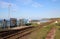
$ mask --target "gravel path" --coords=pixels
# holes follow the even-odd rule
[[[54,39],[56,30],[57,29],[53,28],[50,30],[50,33],[49,31],[46,37],[46,39]]]

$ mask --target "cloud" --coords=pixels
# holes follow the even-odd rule
[[[34,7],[42,7],[42,5],[36,2],[35,2],[31,5]]]
[[[4,1],[0,1],[0,8],[10,8],[12,10],[10,11],[16,12],[18,9],[19,8],[16,4],[10,3]]]
[[[2,8],[6,8],[11,7],[12,8],[16,8],[18,6],[15,4],[2,1],[0,1],[0,7]]]
[[[52,12],[58,14],[56,13],[60,13],[60,11],[58,10],[52,10]]]
[[[9,3],[8,3],[1,1],[0,2],[0,6],[1,8],[5,8],[8,7]]]
[[[32,0],[16,0],[26,5],[32,3]]]
[[[42,5],[40,3],[36,2],[33,0],[16,0],[21,2],[19,3],[22,3],[24,5],[29,5],[33,7],[42,7]]]

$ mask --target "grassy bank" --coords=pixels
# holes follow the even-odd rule
[[[60,26],[56,26],[56,32],[55,39],[60,39]]]
[[[52,27],[53,26],[47,25],[49,26],[44,26],[44,27],[32,33],[31,33],[29,38],[34,39],[45,39],[45,38],[47,34],[50,30]]]

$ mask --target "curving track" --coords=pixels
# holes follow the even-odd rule
[[[43,26],[43,24],[38,27],[33,27],[31,26],[20,29],[15,29],[14,31],[14,29],[6,31],[4,31],[0,32],[0,39],[19,39],[24,36],[25,36],[34,31],[39,29],[44,26],[47,25],[51,24],[52,22],[47,23],[49,24],[44,24]]]
[[[0,39],[9,39],[14,38],[15,39],[19,37],[22,37],[23,35],[28,33],[32,31],[29,30],[31,30],[35,27],[26,27],[26,28],[15,30],[4,31],[0,32]]]

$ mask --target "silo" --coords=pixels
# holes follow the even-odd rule
[[[2,20],[2,28],[7,28],[7,20],[3,19],[5,20]]]
[[[10,18],[10,27],[12,28],[13,27],[17,27],[17,19],[15,18]]]
[[[25,25],[27,22],[27,20],[25,19],[19,19],[19,26],[25,26]]]
[[[24,24],[24,19],[19,19],[19,26],[23,26]]]

